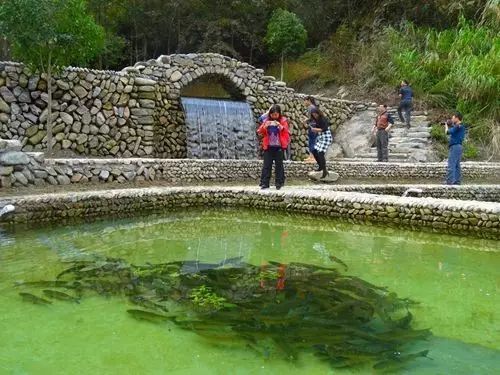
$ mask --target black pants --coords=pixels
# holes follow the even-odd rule
[[[314,149],[313,155],[315,159],[318,164],[319,168],[323,173],[323,177],[325,177],[328,173],[327,166],[326,168],[326,163],[325,152],[319,152],[315,150]]]
[[[405,122],[407,127],[410,127],[410,121],[412,106],[412,101],[410,100],[402,100],[398,108],[398,114],[401,122]],[[404,111],[404,115],[403,117],[403,113]]]
[[[381,162],[388,162],[388,134],[386,130],[382,129],[378,129],[376,135],[377,156],[377,160]]]
[[[284,151],[281,149],[274,148],[270,148],[264,151],[264,162],[261,177],[260,185],[264,187],[269,187],[273,162],[274,160],[275,166],[275,183],[277,187],[283,186],[285,182],[285,176],[283,162],[283,157]]]

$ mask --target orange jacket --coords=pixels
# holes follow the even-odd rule
[[[280,123],[279,136],[281,148],[286,150],[290,142],[290,134],[288,122],[286,117],[282,116],[278,121]],[[272,122],[272,120],[268,119],[261,124],[256,132],[263,137],[262,142],[262,146],[263,150],[267,150],[269,147],[269,137],[266,125]]]

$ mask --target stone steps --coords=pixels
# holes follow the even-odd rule
[[[432,157],[432,145],[430,141],[430,129],[427,115],[420,113],[411,117],[411,126],[408,130],[404,123],[400,122],[395,108],[391,108],[389,111],[395,119],[395,123],[391,129],[389,141],[389,160],[397,162],[411,162],[424,161]],[[377,151],[375,145],[368,145],[367,148],[356,153],[350,160],[357,160],[361,161],[369,159],[373,160],[377,160]]]
[[[368,153],[364,153],[358,154],[357,153],[356,158],[365,159],[376,159],[377,157],[377,152],[375,148],[374,150]],[[392,159],[407,159],[408,157],[408,153],[404,152],[390,152],[388,156]]]

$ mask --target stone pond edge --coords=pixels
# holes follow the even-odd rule
[[[272,211],[284,210],[289,212],[313,214],[325,217],[348,219],[382,225],[393,225],[405,228],[425,228],[440,232],[457,231],[496,238],[500,238],[500,203],[448,199],[401,197],[353,192],[346,192],[287,187],[279,191],[273,189],[262,191],[254,187],[185,187],[160,187],[43,194],[0,198],[0,207],[9,204],[15,205],[16,211],[1,219],[5,223],[33,223],[52,222],[75,218],[96,218],[124,214],[134,214],[150,212],[158,212],[191,207],[241,207]]]

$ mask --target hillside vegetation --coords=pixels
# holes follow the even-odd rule
[[[345,25],[341,26],[329,39],[288,64],[285,69],[285,81],[299,89],[313,90],[331,95],[341,94],[351,99],[365,99],[397,105],[397,87],[402,78],[410,81],[416,96],[416,108],[430,109],[436,123],[443,121],[454,110],[462,111],[470,130],[466,153],[467,159],[488,158],[498,158],[500,149],[500,126],[498,122],[500,115],[500,39],[494,29],[483,25],[476,25],[462,17],[456,28],[440,30],[407,22],[398,27],[387,26],[368,39],[363,40]],[[441,126],[435,125],[432,133],[435,141],[442,144],[446,142]],[[277,75],[277,69],[274,65],[269,71]]]
[[[213,52],[227,55],[266,69],[268,73],[280,77],[284,61],[284,79],[290,85],[310,93],[342,94],[349,98],[363,99],[394,104],[396,97],[395,87],[401,79],[409,79],[416,94],[416,108],[431,109],[437,120],[458,109],[464,113],[466,122],[471,125],[470,135],[471,145],[483,151],[469,154],[487,158],[500,155],[499,94],[500,58],[500,0],[420,0],[413,2],[402,2],[398,0],[310,0],[306,2],[296,0],[86,0],[87,7],[105,33],[105,48],[89,65],[95,69],[118,69],[165,54],[180,53]],[[281,29],[301,30],[295,42],[286,38],[292,33],[280,31],[279,11],[293,21],[293,25],[282,23]],[[9,43],[0,39],[0,60],[10,59]],[[276,40],[283,40],[286,46],[276,45]],[[281,33],[284,39],[275,38]]]

